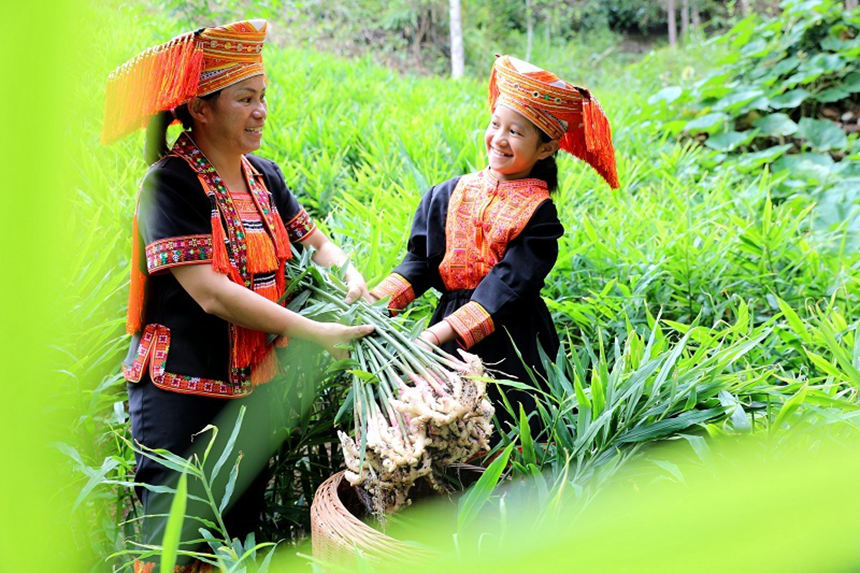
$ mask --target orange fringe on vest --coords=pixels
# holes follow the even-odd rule
[[[142,243],[140,239],[138,226],[137,213],[135,212],[132,231],[132,250],[130,275],[130,283],[126,327],[126,332],[133,335],[143,328],[143,312],[145,297],[146,274]]]
[[[279,263],[276,254],[276,248],[269,236],[262,233],[254,233],[248,232],[245,236],[247,246],[248,258],[248,269],[252,274],[256,274],[270,271],[279,267]]]

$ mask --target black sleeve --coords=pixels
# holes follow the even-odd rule
[[[508,246],[503,257],[482,280],[472,295],[471,300],[477,302],[492,316],[505,312],[508,306],[525,296],[538,296],[544,284],[544,280],[555,264],[558,254],[558,238],[562,236],[564,230],[559,220],[554,202],[546,201],[537,208],[525,228]]]
[[[173,266],[208,262],[212,255],[211,232],[211,205],[194,172],[180,158],[168,157],[153,165],[145,176],[142,183],[137,215],[139,232],[146,251],[147,269],[151,274]]]

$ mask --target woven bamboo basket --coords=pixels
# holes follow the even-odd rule
[[[393,538],[369,526],[349,511],[342,498],[355,497],[351,487],[344,478],[344,471],[333,475],[320,485],[315,494],[311,507],[311,532],[313,556],[322,561],[332,563],[341,563],[354,559],[357,553],[371,561],[383,562],[387,564],[417,562],[432,556],[427,550]]]

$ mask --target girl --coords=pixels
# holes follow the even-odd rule
[[[596,100],[588,92],[530,64],[506,55],[495,60],[489,83],[491,118],[484,136],[488,165],[485,170],[454,178],[431,188],[423,197],[416,212],[404,261],[370,293],[377,298],[390,297],[389,309],[400,310],[432,286],[443,294],[421,339],[452,352],[458,346],[476,354],[505,378],[526,382],[530,379],[522,362],[543,375],[537,346],[553,357],[560,344],[549,312],[539,293],[558,256],[557,240],[564,232],[549,194],[557,188],[556,152],[559,148],[591,164],[613,189],[618,187],[614,154],[608,122]],[[520,402],[528,413],[534,409],[534,400],[528,393],[509,390],[506,394],[516,414]],[[504,409],[496,407],[501,424],[513,421]],[[501,398],[497,387],[491,384],[490,395],[497,407]]]

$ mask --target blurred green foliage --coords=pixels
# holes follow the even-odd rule
[[[281,45],[319,49],[349,57],[369,55],[378,63],[406,71],[444,74],[450,69],[449,6],[445,0],[350,0],[343,2],[328,2],[321,0],[281,0],[228,2],[224,0],[167,0],[159,3],[151,2],[153,7],[166,8],[170,16],[190,28],[252,17],[268,18],[273,24],[274,36]],[[496,52],[535,57],[544,62],[558,51],[557,60],[568,65],[556,65],[551,69],[563,71],[577,58],[575,47],[583,45],[596,55],[617,50],[624,36],[632,37],[637,45],[642,40],[646,47],[658,40],[665,41],[667,26],[666,9],[662,3],[652,0],[479,0],[460,3],[461,7],[467,72],[480,77],[485,74]],[[703,29],[712,33],[726,29],[738,18],[738,3],[713,0],[689,0],[690,9],[698,13]],[[526,36],[531,21],[534,45],[528,55]]]

